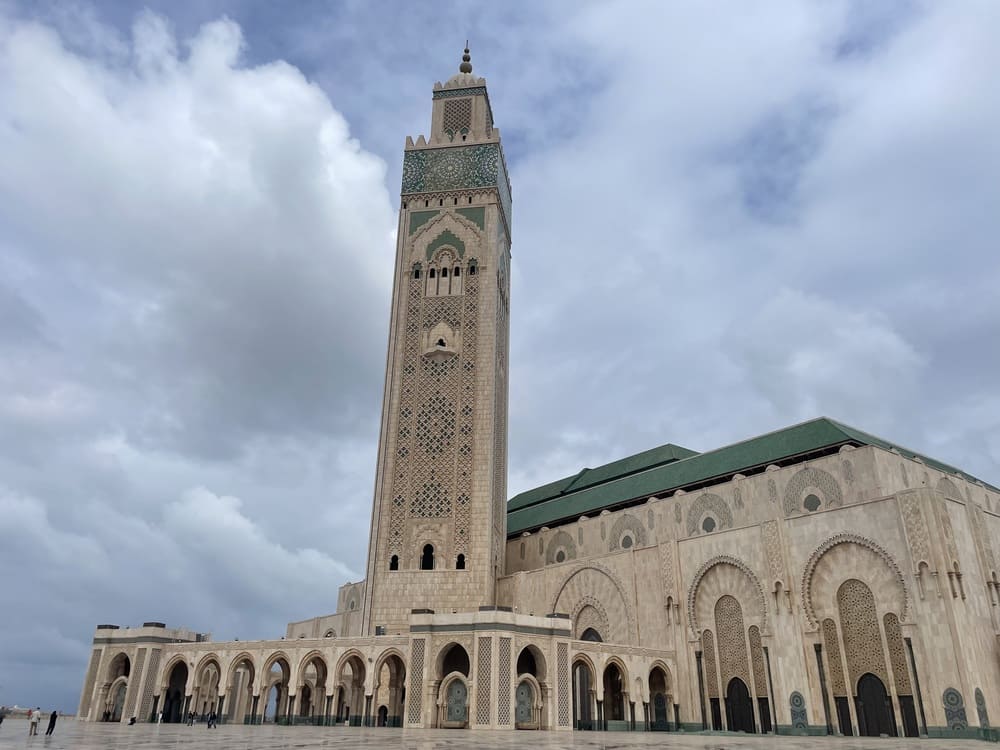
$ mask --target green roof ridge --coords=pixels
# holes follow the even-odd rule
[[[599,466],[595,468],[585,467],[574,475],[519,493],[508,501],[508,511],[530,506],[548,499],[609,481],[695,455],[698,453],[671,443],[667,443]]]
[[[746,470],[849,443],[874,446],[898,452],[908,458],[917,458],[933,468],[974,481],[982,481],[953,467],[826,417],[817,418],[750,438],[710,451],[617,474],[599,482],[588,481],[587,475],[667,447],[663,446],[590,470],[585,469],[575,476],[518,494],[508,503],[507,526],[509,535],[597,511],[657,493],[707,482]],[[994,491],[1000,491],[990,485],[982,483]]]

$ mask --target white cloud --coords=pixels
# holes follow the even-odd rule
[[[384,183],[386,164],[361,146],[323,91],[287,62],[250,63],[240,25],[225,19],[203,24],[190,38],[179,40],[166,18],[143,11],[125,37],[84,9],[47,23],[10,17],[0,19],[0,342],[4,356],[0,368],[0,468],[9,486],[0,497],[0,567],[17,572],[7,591],[17,601],[42,585],[48,595],[6,620],[0,668],[6,674],[36,622],[59,623],[34,641],[61,655],[72,695],[88,635],[95,622],[160,619],[247,638],[278,635],[288,620],[333,609],[337,587],[351,577],[364,552],[375,450],[368,413],[376,411],[396,218]],[[42,672],[21,679],[22,701],[42,700]]]

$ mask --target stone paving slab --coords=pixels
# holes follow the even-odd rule
[[[361,748],[399,750],[509,750],[529,747],[533,750],[628,750],[632,748],[687,748],[699,750],[727,750],[731,748],[774,748],[781,750],[896,750],[904,748],[920,748],[924,750],[972,750],[993,746],[974,740],[955,740],[756,736],[721,734],[633,733],[576,732],[570,733],[509,731],[415,730],[332,727],[225,726],[210,730],[203,724],[194,726],[138,724],[134,726],[84,723],[69,719],[60,720],[52,737],[43,736],[47,722],[42,723],[39,736],[28,738],[28,721],[7,719],[0,727],[0,750],[11,748],[30,748],[35,750],[269,750],[278,748],[301,749],[350,749]]]

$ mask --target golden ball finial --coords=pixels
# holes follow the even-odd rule
[[[467,40],[459,70],[462,73],[469,74],[472,72],[472,68],[470,52]]]

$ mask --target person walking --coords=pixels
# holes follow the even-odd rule
[[[5,717],[7,713],[7,710],[5,706],[0,706],[0,726],[2,726]]]
[[[50,715],[47,729],[45,733],[46,736],[49,736],[53,734],[56,724],[58,715],[57,711],[53,710]]]
[[[37,735],[37,729],[41,714],[40,706],[30,713],[29,718],[29,736],[33,736]]]

